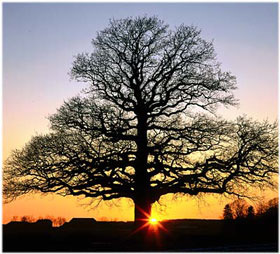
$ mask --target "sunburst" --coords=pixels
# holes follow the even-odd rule
[[[151,217],[149,219],[149,224],[153,225],[157,225],[159,222],[157,218]]]

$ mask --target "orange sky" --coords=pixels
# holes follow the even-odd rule
[[[105,5],[72,5],[54,4],[42,5],[31,4],[25,5],[4,5],[3,32],[3,161],[7,158],[13,149],[21,148],[34,135],[48,132],[49,125],[46,116],[55,113],[57,108],[66,100],[80,92],[85,85],[69,81],[68,75],[74,55],[91,49],[90,42],[97,32],[107,26],[109,18],[119,18],[129,15],[156,15],[174,27],[182,23],[196,25],[202,29],[202,35],[210,40],[214,38],[214,46],[216,50],[218,59],[222,64],[222,69],[231,71],[237,78],[237,85],[236,98],[240,100],[240,107],[227,109],[221,108],[217,112],[226,118],[232,119],[239,115],[246,114],[258,120],[268,119],[272,121],[277,119],[278,67],[277,5],[268,5],[264,8],[259,5],[242,4],[226,5],[214,4],[210,5],[202,4],[183,4],[179,6],[175,4],[136,4],[127,6],[116,4],[113,9],[111,4]],[[68,220],[74,217],[92,217],[99,219],[106,217],[110,220],[133,220],[133,206],[126,200],[119,201],[118,206],[103,204],[90,210],[80,204],[84,202],[72,197],[45,196],[35,195],[19,199],[9,204],[3,204],[3,222],[6,223],[14,216],[30,215],[35,217],[44,216],[62,216]],[[212,195],[199,200],[187,197],[173,202],[171,197],[163,197],[161,211],[159,207],[154,207],[153,212],[162,219],[189,218],[220,218],[225,204],[231,202],[217,195]],[[278,195],[278,193],[269,191],[260,194],[268,200]],[[77,14],[84,18],[78,20]]]
[[[8,223],[14,215],[20,217],[24,215],[32,216],[36,218],[45,216],[64,217],[67,221],[74,217],[92,217],[98,220],[109,220],[132,221],[134,216],[134,209],[133,204],[130,200],[122,199],[111,202],[103,202],[97,207],[87,205],[90,200],[81,199],[74,197],[62,197],[55,195],[42,196],[38,194],[19,199],[11,203],[3,205],[3,223]],[[167,195],[160,200],[162,204],[161,205],[157,204],[154,205],[152,215],[159,219],[175,219],[192,218],[213,219],[217,219],[221,218],[224,206],[233,201],[218,195],[208,195],[203,198],[191,197],[182,197],[175,200],[172,199],[172,195]],[[277,192],[268,191],[261,194],[267,201],[277,196]]]
[[[20,216],[28,215],[37,218],[41,216],[52,216],[56,217],[60,216],[69,220],[74,217],[92,217],[98,220],[117,220],[126,221],[133,220],[134,214],[134,210],[133,203],[125,199],[119,200],[112,202],[103,202],[97,207],[82,205],[89,202],[89,200],[69,196],[63,197],[52,194],[45,196],[39,195],[23,197],[11,203],[7,204],[3,204],[3,223],[8,223],[13,216]],[[160,219],[200,218],[207,219],[220,219],[223,209],[226,203],[233,202],[217,194],[215,195],[206,195],[202,198],[198,198],[186,196],[174,201],[171,195],[164,196],[161,200],[162,205],[153,205],[153,213]],[[5,126],[4,133],[6,133],[3,138],[4,142],[3,153],[5,160],[13,148],[20,148],[29,140],[31,136],[37,134],[33,129],[37,129],[37,133],[44,133],[48,132],[48,122],[45,117],[39,116],[34,121],[35,125],[31,125],[24,121],[24,116],[20,116],[14,121],[7,122]],[[267,191],[258,195],[265,197],[265,201],[278,196],[277,191]],[[21,128],[17,128],[20,124]]]

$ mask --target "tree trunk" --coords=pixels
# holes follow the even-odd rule
[[[136,95],[139,105],[137,112],[137,118],[138,122],[137,129],[137,137],[136,142],[137,148],[135,166],[134,190],[135,192],[134,199],[135,209],[134,213],[135,217],[134,216],[135,225],[136,229],[142,228],[148,221],[151,214],[150,184],[150,180],[147,169],[148,165],[148,143],[147,132],[148,128],[147,123],[147,114],[141,96],[141,92],[138,90]]]
[[[138,199],[134,200],[135,205],[134,212],[134,220],[136,228],[142,228],[147,224],[149,219],[151,215],[151,212],[152,204],[147,196],[140,193],[138,194],[141,195]]]
[[[138,245],[139,250],[145,251],[149,246],[149,226],[148,222],[151,212],[151,204],[148,199],[147,199],[139,193],[139,197],[134,200],[135,209],[134,207],[134,220],[133,239],[135,244]]]

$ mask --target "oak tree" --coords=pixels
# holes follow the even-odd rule
[[[89,84],[87,92],[82,96],[78,96],[66,101],[50,119],[51,129],[50,134],[34,136],[23,149],[14,151],[5,163],[4,170],[4,197],[8,202],[21,195],[34,192],[48,193],[53,192],[65,196],[70,195],[109,200],[125,197],[133,200],[135,207],[135,220],[140,223],[151,215],[151,205],[167,193],[193,195],[204,193],[211,193],[245,195],[248,186],[272,185],[272,174],[277,172],[277,126],[268,122],[256,122],[241,116],[233,123],[213,116],[218,105],[230,106],[236,104],[233,94],[236,84],[236,78],[228,72],[223,72],[216,58],[212,42],[202,39],[197,27],[182,25],[172,30],[162,21],[155,17],[137,17],[110,21],[109,27],[98,33],[92,43],[94,52],[76,55],[71,72],[72,79]]]

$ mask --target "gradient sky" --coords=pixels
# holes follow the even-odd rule
[[[239,108],[221,109],[217,112],[229,119],[234,119],[237,115],[246,114],[258,120],[268,119],[272,121],[277,119],[278,49],[278,3],[85,3],[81,4],[73,3],[3,3],[3,159],[5,160],[13,149],[20,148],[34,135],[48,132],[48,121],[46,117],[51,114],[66,100],[80,92],[85,85],[71,81],[68,74],[75,54],[91,51],[91,39],[95,37],[96,32],[106,28],[110,18],[123,18],[128,16],[149,15],[155,15],[166,22],[172,28],[181,24],[194,25],[202,30],[202,37],[208,40],[214,39],[214,45],[218,59],[222,64],[223,71],[230,71],[237,77],[238,89],[235,93],[240,102]],[[3,206],[3,221],[7,222],[12,215],[25,215],[42,216],[47,215],[62,216],[68,219],[72,217],[93,217],[100,218],[104,216],[111,219],[133,220],[133,207],[124,200],[119,207],[111,206],[105,204],[89,211],[76,203],[82,203],[73,198],[31,196]],[[218,218],[226,201],[215,196],[199,201],[185,198],[179,202],[168,200],[165,204],[174,204],[165,208],[163,218]],[[269,193],[271,197],[278,195]]]

